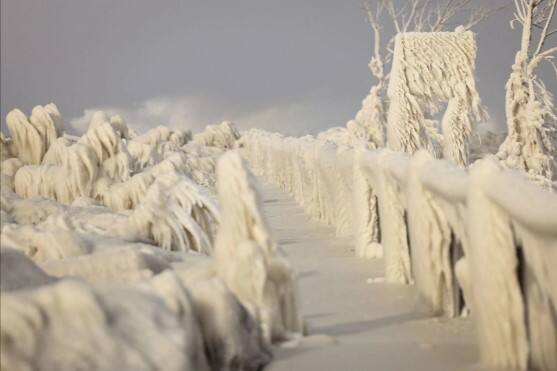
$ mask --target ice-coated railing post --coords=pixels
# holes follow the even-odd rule
[[[383,256],[383,250],[380,241],[379,219],[377,193],[365,175],[362,162],[366,151],[362,149],[355,149],[354,162],[353,212],[354,214],[353,218],[356,224],[355,230],[356,250],[356,256],[366,258],[379,258]]]
[[[406,155],[386,150],[370,151],[362,160],[362,167],[368,180],[377,194],[381,243],[383,250],[385,269],[385,278],[388,282],[405,284],[413,282],[412,277],[408,240],[407,236],[406,213],[404,201],[404,185],[400,185],[401,177],[405,177],[406,168],[408,159]]]
[[[516,330],[507,335],[515,337],[507,340],[527,344],[527,349],[522,348],[519,354],[520,367],[524,368],[528,367],[537,370],[557,370],[557,318],[555,310],[557,306],[557,274],[554,269],[557,259],[557,195],[529,182],[526,177],[517,172],[505,171],[493,160],[485,160],[485,167],[491,166],[492,171],[482,173],[483,193],[493,206],[502,213],[498,220],[504,220],[507,224],[500,223],[502,231],[498,235],[504,235],[506,239],[500,238],[499,243],[514,249],[516,258],[515,278],[506,280],[511,283],[517,281],[521,300],[518,304],[510,301],[505,305],[514,313],[522,308],[523,316],[513,317],[509,327]],[[486,360],[492,365],[497,358],[492,354],[488,354]],[[492,310],[492,306],[485,308],[478,303],[478,310]],[[512,348],[508,348],[506,353],[511,354],[518,353]],[[525,334],[521,334],[516,328],[525,328]],[[473,285],[478,285],[482,281],[476,280]],[[496,297],[501,301],[501,293]]]
[[[407,220],[410,238],[412,270],[413,276],[420,293],[435,315],[443,314],[453,317],[458,314],[458,302],[453,285],[455,281],[451,251],[451,230],[441,208],[421,182],[419,174],[426,165],[434,160],[430,154],[425,151],[419,151],[412,158],[408,174],[408,181],[406,189],[408,202],[407,209],[408,216]]]
[[[385,277],[387,282],[407,284],[413,282],[411,268],[407,225],[406,220],[406,212],[403,198],[404,194],[403,185],[399,184],[386,161],[391,154],[387,152],[383,152],[377,164],[381,169],[380,182],[379,215],[381,215],[380,222],[382,237],[382,244],[384,248],[385,268]]]
[[[517,270],[519,263],[510,219],[500,206],[491,201],[487,193],[490,178],[501,171],[497,163],[491,159],[484,159],[471,168],[467,199],[468,210],[467,219],[467,229],[470,242],[468,265],[470,272],[472,292],[472,311],[479,342],[480,355],[484,363],[492,367],[516,369],[527,369],[528,349],[527,330],[525,324],[525,312]]]

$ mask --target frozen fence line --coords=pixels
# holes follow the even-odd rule
[[[485,364],[494,367],[549,370],[557,370],[557,272],[551,267],[557,264],[557,195],[530,183],[517,172],[502,169],[496,160],[489,158],[478,161],[467,170],[434,158],[425,151],[419,151],[413,156],[384,149],[371,151],[342,146],[309,137],[291,138],[252,129],[238,143],[256,173],[291,193],[313,218],[335,226],[338,234],[354,236],[358,256],[373,258],[384,256],[386,280],[390,282],[415,283],[422,297],[436,315],[457,316],[469,310],[476,325],[481,356]]]

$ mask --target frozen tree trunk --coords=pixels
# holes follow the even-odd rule
[[[557,30],[549,31],[557,6],[557,0],[516,0],[515,20],[522,25],[521,49],[517,53],[510,77],[506,86],[506,109],[508,132],[507,137],[499,149],[498,156],[508,166],[526,171],[531,179],[543,185],[550,186],[553,180],[556,165],[557,149],[555,134],[557,120],[551,95],[536,75],[535,71],[541,61],[552,58],[557,52],[557,46],[544,50],[547,38]],[[532,31],[534,26],[542,28],[541,33],[534,35]],[[533,41],[537,39],[537,46],[532,48]]]
[[[553,177],[556,153],[548,120],[552,120],[551,113],[538,99],[534,90],[535,77],[527,73],[527,63],[523,52],[518,52],[512,73],[506,86],[506,108],[508,132],[507,137],[501,146],[498,155],[508,166],[526,171],[532,180],[548,185]]]

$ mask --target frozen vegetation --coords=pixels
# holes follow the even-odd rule
[[[270,344],[302,336],[302,321],[298,309],[296,280],[288,262],[272,237],[260,209],[260,202],[253,178],[240,156],[234,151],[223,153],[240,137],[232,123],[226,122],[193,136],[188,131],[173,131],[161,126],[141,135],[134,134],[119,116],[108,117],[103,111],[93,115],[86,133],[78,138],[64,135],[62,118],[55,105],[36,106],[29,117],[17,109],[9,113],[7,119],[11,137],[2,139],[1,187],[1,291],[1,351],[2,369],[13,371],[24,370],[132,369],[153,370],[259,370],[271,360]]]

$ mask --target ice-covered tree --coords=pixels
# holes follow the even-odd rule
[[[400,2],[393,0],[362,0],[373,36],[373,51],[369,65],[372,74],[377,81],[371,88],[369,93],[362,103],[362,107],[354,119],[349,122],[348,128],[353,136],[368,143],[372,147],[380,147],[385,145],[386,103],[386,87],[390,75],[385,70],[392,58],[395,35],[389,35],[385,41],[383,24],[391,22],[396,33],[411,32],[439,32],[454,27],[455,18],[459,20],[464,30],[468,30],[487,16],[488,10],[481,8],[473,8],[472,0],[408,0]],[[384,19],[390,20],[385,23]]]
[[[423,147],[438,157],[443,157],[459,165],[467,165],[470,139],[472,131],[472,121],[479,121],[483,115],[474,78],[476,47],[473,33],[460,30],[453,32],[413,32],[401,33],[397,35],[388,92],[390,103],[388,115],[387,142],[391,149],[408,153],[413,153]],[[447,102],[447,107],[441,122],[442,134],[439,133],[439,122],[432,119],[432,114],[437,113],[443,102]]]
[[[499,149],[498,155],[508,166],[526,171],[531,179],[545,185],[550,185],[555,174],[557,152],[556,151],[555,134],[557,118],[551,94],[537,74],[537,69],[542,61],[549,61],[557,55],[557,27],[554,22],[557,5],[557,0],[515,0],[515,17],[511,23],[511,27],[518,23],[522,27],[521,46],[516,55],[511,74],[506,87],[506,109],[508,132],[507,137]]]

